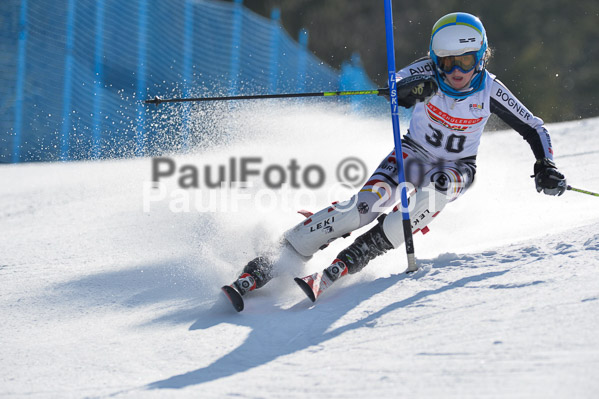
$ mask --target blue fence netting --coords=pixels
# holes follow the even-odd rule
[[[296,42],[281,26],[279,12],[276,8],[268,19],[247,10],[240,0],[229,2],[210,0],[2,0],[0,7],[0,163],[108,158],[132,155],[152,155],[165,149],[184,148],[192,141],[202,140],[198,132],[210,131],[199,125],[212,123],[209,112],[197,121],[190,112],[190,106],[179,106],[180,115],[168,133],[168,140],[149,133],[155,120],[150,117],[151,109],[142,101],[156,95],[165,97],[346,90],[374,88],[356,57],[337,71],[314,56],[307,48],[308,32],[302,29]]]

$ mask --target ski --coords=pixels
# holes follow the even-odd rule
[[[241,312],[244,308],[244,303],[243,299],[241,295],[236,289],[231,286],[227,285],[226,285],[221,288],[221,289],[229,300],[237,312]]]
[[[335,259],[332,264],[320,273],[319,272],[300,278],[293,279],[313,303],[317,298],[337,280],[348,273],[348,269],[344,262],[339,259]]]
[[[316,300],[333,282],[325,273],[317,273],[301,278],[296,277],[294,280],[312,302],[315,302]]]

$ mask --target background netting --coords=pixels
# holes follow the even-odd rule
[[[247,10],[239,0],[234,3],[202,0],[35,0],[2,0],[0,7],[0,162],[70,160],[155,154],[168,149],[185,148],[210,136],[214,118],[196,105],[180,105],[166,132],[153,135],[153,124],[156,118],[142,101],[155,95],[169,97],[285,92],[324,91],[352,88],[352,81],[360,85],[354,89],[374,88],[359,65],[350,64],[338,71],[323,63],[307,50],[308,33],[302,30],[296,42],[281,27],[277,10],[267,19]],[[194,118],[193,112],[200,113],[202,118]]]

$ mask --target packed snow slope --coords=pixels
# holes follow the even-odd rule
[[[477,181],[470,191],[443,211],[426,235],[414,236],[420,270],[411,276],[402,273],[407,265],[403,247],[375,260],[361,273],[344,278],[312,305],[291,279],[320,270],[359,234],[338,240],[304,265],[280,264],[278,278],[246,298],[246,311],[235,313],[218,288],[231,282],[247,261],[269,248],[281,233],[303,219],[296,209],[318,210],[333,201],[346,199],[354,192],[337,184],[336,166],[348,157],[359,158],[371,172],[393,146],[390,120],[360,116],[330,103],[289,103],[260,103],[237,111],[226,127],[229,137],[188,155],[169,157],[175,165],[175,175],[161,179],[162,187],[151,190],[152,158],[98,162],[6,165],[0,166],[0,315],[0,397],[23,398],[139,397],[342,398],[354,397],[479,398],[599,398],[599,198],[572,192],[554,198],[536,193],[531,175],[534,160],[530,149],[515,131],[486,133],[479,152]],[[550,125],[557,164],[572,186],[599,192],[599,118]],[[231,163],[245,159],[256,173],[248,177],[251,187],[239,191],[208,188],[203,175],[211,166],[214,178],[220,166],[230,178]],[[266,191],[283,171],[288,171],[286,187]],[[194,167],[198,172],[199,189],[190,189]],[[352,178],[361,168],[353,167],[345,174]],[[297,181],[291,182],[291,170],[297,169]]]

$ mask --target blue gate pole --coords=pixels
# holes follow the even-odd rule
[[[60,158],[63,162],[69,159],[69,144],[71,125],[71,109],[72,87],[73,61],[74,31],[74,22],[76,7],[76,0],[69,0],[68,3],[66,26],[65,67],[65,75],[63,87],[63,107],[62,116],[61,139],[61,151]]]
[[[308,31],[302,28],[299,33],[298,41],[300,46],[300,51],[298,55],[298,59],[297,80],[298,78],[297,91],[300,92],[304,92],[305,88],[306,80],[306,75],[308,52],[307,46],[308,42]]]
[[[274,93],[277,89],[279,70],[279,54],[281,29],[280,24],[280,18],[281,14],[279,8],[273,8],[271,11],[271,33],[270,56],[269,81],[268,89],[270,93]]]
[[[240,66],[240,55],[241,43],[243,0],[235,0],[233,10],[232,31],[231,54],[229,76],[230,82],[229,91],[229,95],[233,95],[237,94],[237,90]]]
[[[136,134],[136,156],[143,156],[145,148],[145,108],[142,100],[146,97],[147,85],[146,67],[147,57],[147,29],[148,9],[147,0],[139,0],[138,23],[138,60],[137,83],[136,89],[138,98]]]
[[[387,47],[387,60],[390,97],[391,115],[394,138],[396,161],[398,168],[398,179],[401,196],[401,209],[403,220],[403,226],[406,250],[408,262],[408,272],[412,272],[417,270],[415,258],[413,238],[409,213],[408,208],[407,187],[405,177],[403,159],[403,154],[399,121],[399,110],[397,98],[396,81],[395,50],[394,46],[393,27],[392,5],[391,0],[384,0],[385,10],[386,43]]]
[[[184,12],[184,27],[183,50],[183,77],[184,81],[183,92],[184,97],[190,97],[190,91],[189,89],[193,83],[192,66],[193,54],[194,14],[194,7],[191,0],[187,0],[185,3]],[[182,125],[182,148],[185,152],[189,148],[190,122],[190,112],[191,104],[185,104],[183,108]]]
[[[94,93],[93,114],[93,130],[92,153],[93,158],[98,159],[101,155],[101,121],[103,93],[103,84],[104,80],[103,73],[104,39],[103,35],[104,29],[105,0],[97,0],[96,17],[95,40],[94,75],[95,89]]]
[[[27,18],[27,0],[22,0],[21,4],[19,24],[18,52],[17,73],[15,104],[14,129],[15,136],[13,141],[12,158],[12,163],[18,163],[20,160],[20,149],[22,130],[23,108],[24,85],[26,66],[26,49],[28,33]]]

